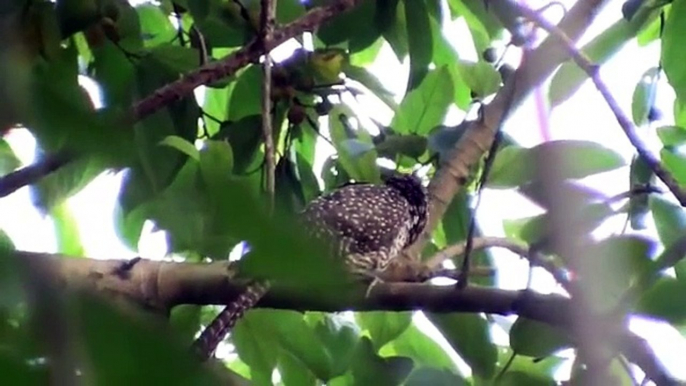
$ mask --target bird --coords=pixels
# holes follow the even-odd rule
[[[379,276],[402,251],[416,241],[426,226],[428,215],[428,204],[427,193],[419,178],[412,174],[395,174],[386,178],[382,185],[367,183],[349,183],[311,201],[298,216],[310,236],[321,241],[330,248],[332,258],[342,258],[345,266],[352,276],[362,281],[372,280],[370,286],[379,281]],[[217,346],[245,312],[254,306],[269,289],[269,282],[261,281],[251,285],[219,314],[203,331],[193,344],[195,350],[203,361],[212,356]]]

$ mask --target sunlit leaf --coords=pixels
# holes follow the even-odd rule
[[[445,80],[451,78],[445,66],[431,71],[425,76],[421,84],[416,88],[407,94],[401,103],[400,107],[393,119],[391,126],[398,134],[411,134],[424,135],[430,132],[431,129],[442,123],[449,106],[453,98],[452,83]]]
[[[376,350],[379,349],[387,343],[393,340],[403,333],[410,325],[412,321],[412,314],[408,312],[399,313],[393,312],[373,311],[375,312],[361,312],[356,314],[356,320],[361,328],[368,331],[372,342]]]
[[[21,164],[20,160],[15,155],[13,150],[5,140],[0,138],[0,176],[8,173],[18,168]]]

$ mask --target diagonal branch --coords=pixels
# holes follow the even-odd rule
[[[238,50],[220,60],[202,66],[194,71],[184,75],[179,79],[160,88],[147,97],[135,103],[130,110],[130,117],[134,122],[142,119],[152,114],[172,102],[191,95],[197,87],[214,82],[223,78],[234,74],[240,69],[258,60],[260,56],[288,40],[308,31],[312,31],[337,15],[347,11],[358,5],[363,0],[335,0],[325,6],[314,8],[300,18],[274,31],[271,39],[263,43],[261,38],[255,39]],[[36,182],[46,175],[62,167],[75,158],[61,153],[46,157],[45,161],[23,168],[0,178],[0,197],[5,197],[22,187]]]
[[[529,93],[551,75],[556,68],[568,58],[568,53],[558,45],[555,39],[548,38],[534,50],[527,52],[522,64],[508,80],[490,104],[483,107],[483,119],[472,122],[466,132],[456,144],[446,159],[442,161],[428,188],[430,200],[430,210],[429,221],[423,235],[410,250],[406,252],[406,256],[412,258],[418,255],[443,216],[454,196],[463,186],[468,178],[471,167],[476,164],[490,147],[496,132],[509,113],[518,107]],[[579,0],[569,11],[559,24],[560,28],[572,40],[578,39],[594,19],[597,12],[606,0]],[[513,9],[511,1],[503,0],[489,3],[497,14],[504,14]]]
[[[682,206],[686,206],[686,190],[680,187],[678,182],[670,172],[664,168],[660,162],[648,149],[636,132],[636,127],[621,109],[609,90],[600,78],[598,66],[592,63],[588,57],[576,48],[573,41],[561,30],[550,23],[534,11],[519,5],[519,11],[526,17],[534,22],[549,33],[553,37],[559,41],[563,47],[574,61],[583,71],[587,73],[615,116],[617,121],[631,143],[649,167],[663,182],[673,194]]]

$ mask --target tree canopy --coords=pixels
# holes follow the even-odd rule
[[[655,354],[655,345],[628,329],[629,321],[640,316],[662,321],[683,332],[686,325],[686,232],[686,161],[680,147],[686,142],[685,0],[626,0],[616,22],[578,49],[576,42],[595,22],[603,0],[577,0],[568,9],[554,2],[537,11],[511,0],[166,0],[151,2],[116,0],[5,0],[0,9],[0,199],[28,187],[36,208],[53,219],[59,248],[49,254],[18,250],[0,228],[0,380],[9,385],[69,384],[316,385],[549,385],[680,384]],[[429,187],[430,215],[425,234],[388,269],[386,280],[367,293],[309,241],[295,221],[296,214],[313,198],[351,181],[379,183],[388,169],[419,175]],[[548,111],[567,104],[585,82],[592,83],[616,118],[617,126],[636,150],[629,161],[610,145],[585,139],[544,141],[529,147],[502,126],[536,88],[545,91]],[[65,203],[98,176],[113,171],[124,174],[112,219],[121,242],[136,252],[147,222],[164,233],[172,260],[101,260],[85,255],[76,224]],[[254,279],[267,279],[274,284],[269,293],[236,324],[219,359],[202,365],[188,349],[197,332],[216,315],[216,305],[228,304]],[[602,66],[628,44],[660,45],[661,55],[635,86],[630,111],[622,108],[603,79]],[[498,189],[527,198],[541,210],[527,218],[501,221],[504,237],[491,236],[475,219],[481,193]],[[493,249],[508,249],[556,283],[545,294],[525,286],[515,291],[499,288],[500,277],[508,274],[493,257]],[[371,71],[383,54],[407,70],[404,93],[397,95]],[[27,130],[37,140],[36,162],[23,166],[7,138],[12,130]],[[584,178],[613,171],[621,174],[627,191],[613,198],[587,186]],[[676,97],[669,125],[656,125],[664,113],[654,105],[657,87],[671,87]],[[596,237],[594,232],[608,219],[625,218],[625,227],[610,236]],[[285,43],[299,47],[281,58],[271,52]],[[456,22],[468,33],[454,37],[444,31]],[[231,252],[250,249],[238,264],[228,263]],[[480,57],[471,61],[458,47],[473,46]],[[547,11],[558,6],[563,16],[556,25]],[[446,121],[454,111],[464,119],[455,126]],[[519,62],[508,59],[506,53],[522,55]],[[526,131],[540,124],[531,116]],[[560,376],[564,363],[572,369]]]

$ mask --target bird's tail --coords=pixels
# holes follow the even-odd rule
[[[267,292],[270,286],[268,282],[264,281],[251,284],[232,302],[223,309],[202,332],[198,338],[193,342],[192,347],[202,361],[208,360],[214,353],[217,347],[246,311],[253,307]]]

